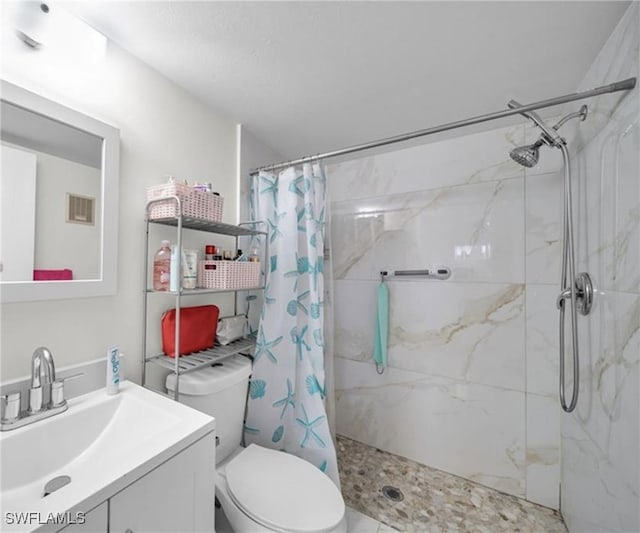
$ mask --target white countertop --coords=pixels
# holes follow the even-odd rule
[[[66,412],[15,430],[0,433],[0,456],[2,467],[0,486],[1,531],[56,531],[63,525],[44,523],[51,514],[87,512],[204,436],[215,430],[215,420],[205,414],[129,382],[124,381],[117,395],[110,396],[102,389],[72,399]],[[48,496],[43,498],[44,485],[59,474],[71,476],[71,482]],[[8,513],[34,513],[29,524],[8,524],[8,520],[16,522],[17,515]]]

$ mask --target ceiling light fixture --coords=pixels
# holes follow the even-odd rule
[[[50,17],[49,15],[50,11],[48,4],[35,2],[23,2],[16,13],[16,24],[15,28],[16,34],[20,40],[33,49],[40,49],[46,39]]]

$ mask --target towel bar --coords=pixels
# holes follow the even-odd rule
[[[431,279],[445,280],[451,278],[451,268],[444,266],[438,266],[430,269],[410,270],[397,270],[392,272],[384,271],[380,271],[381,278],[383,281],[385,277],[424,277]]]

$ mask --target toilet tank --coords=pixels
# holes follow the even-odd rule
[[[242,441],[243,426],[249,379],[251,372],[251,361],[244,356],[236,355],[223,361],[180,376],[178,401],[216,418],[216,433],[220,443],[216,449],[216,463],[223,461],[229,454],[240,446]],[[166,380],[166,386],[170,394],[174,392],[176,378],[175,374],[170,374]]]

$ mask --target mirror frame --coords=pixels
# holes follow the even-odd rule
[[[114,295],[117,291],[118,245],[118,207],[120,134],[118,129],[105,123],[8,82],[0,79],[0,99],[22,108],[64,123],[103,139],[102,148],[101,219],[101,236],[100,277],[96,279],[61,281],[14,281],[0,282],[0,299],[2,303],[94,297]]]

